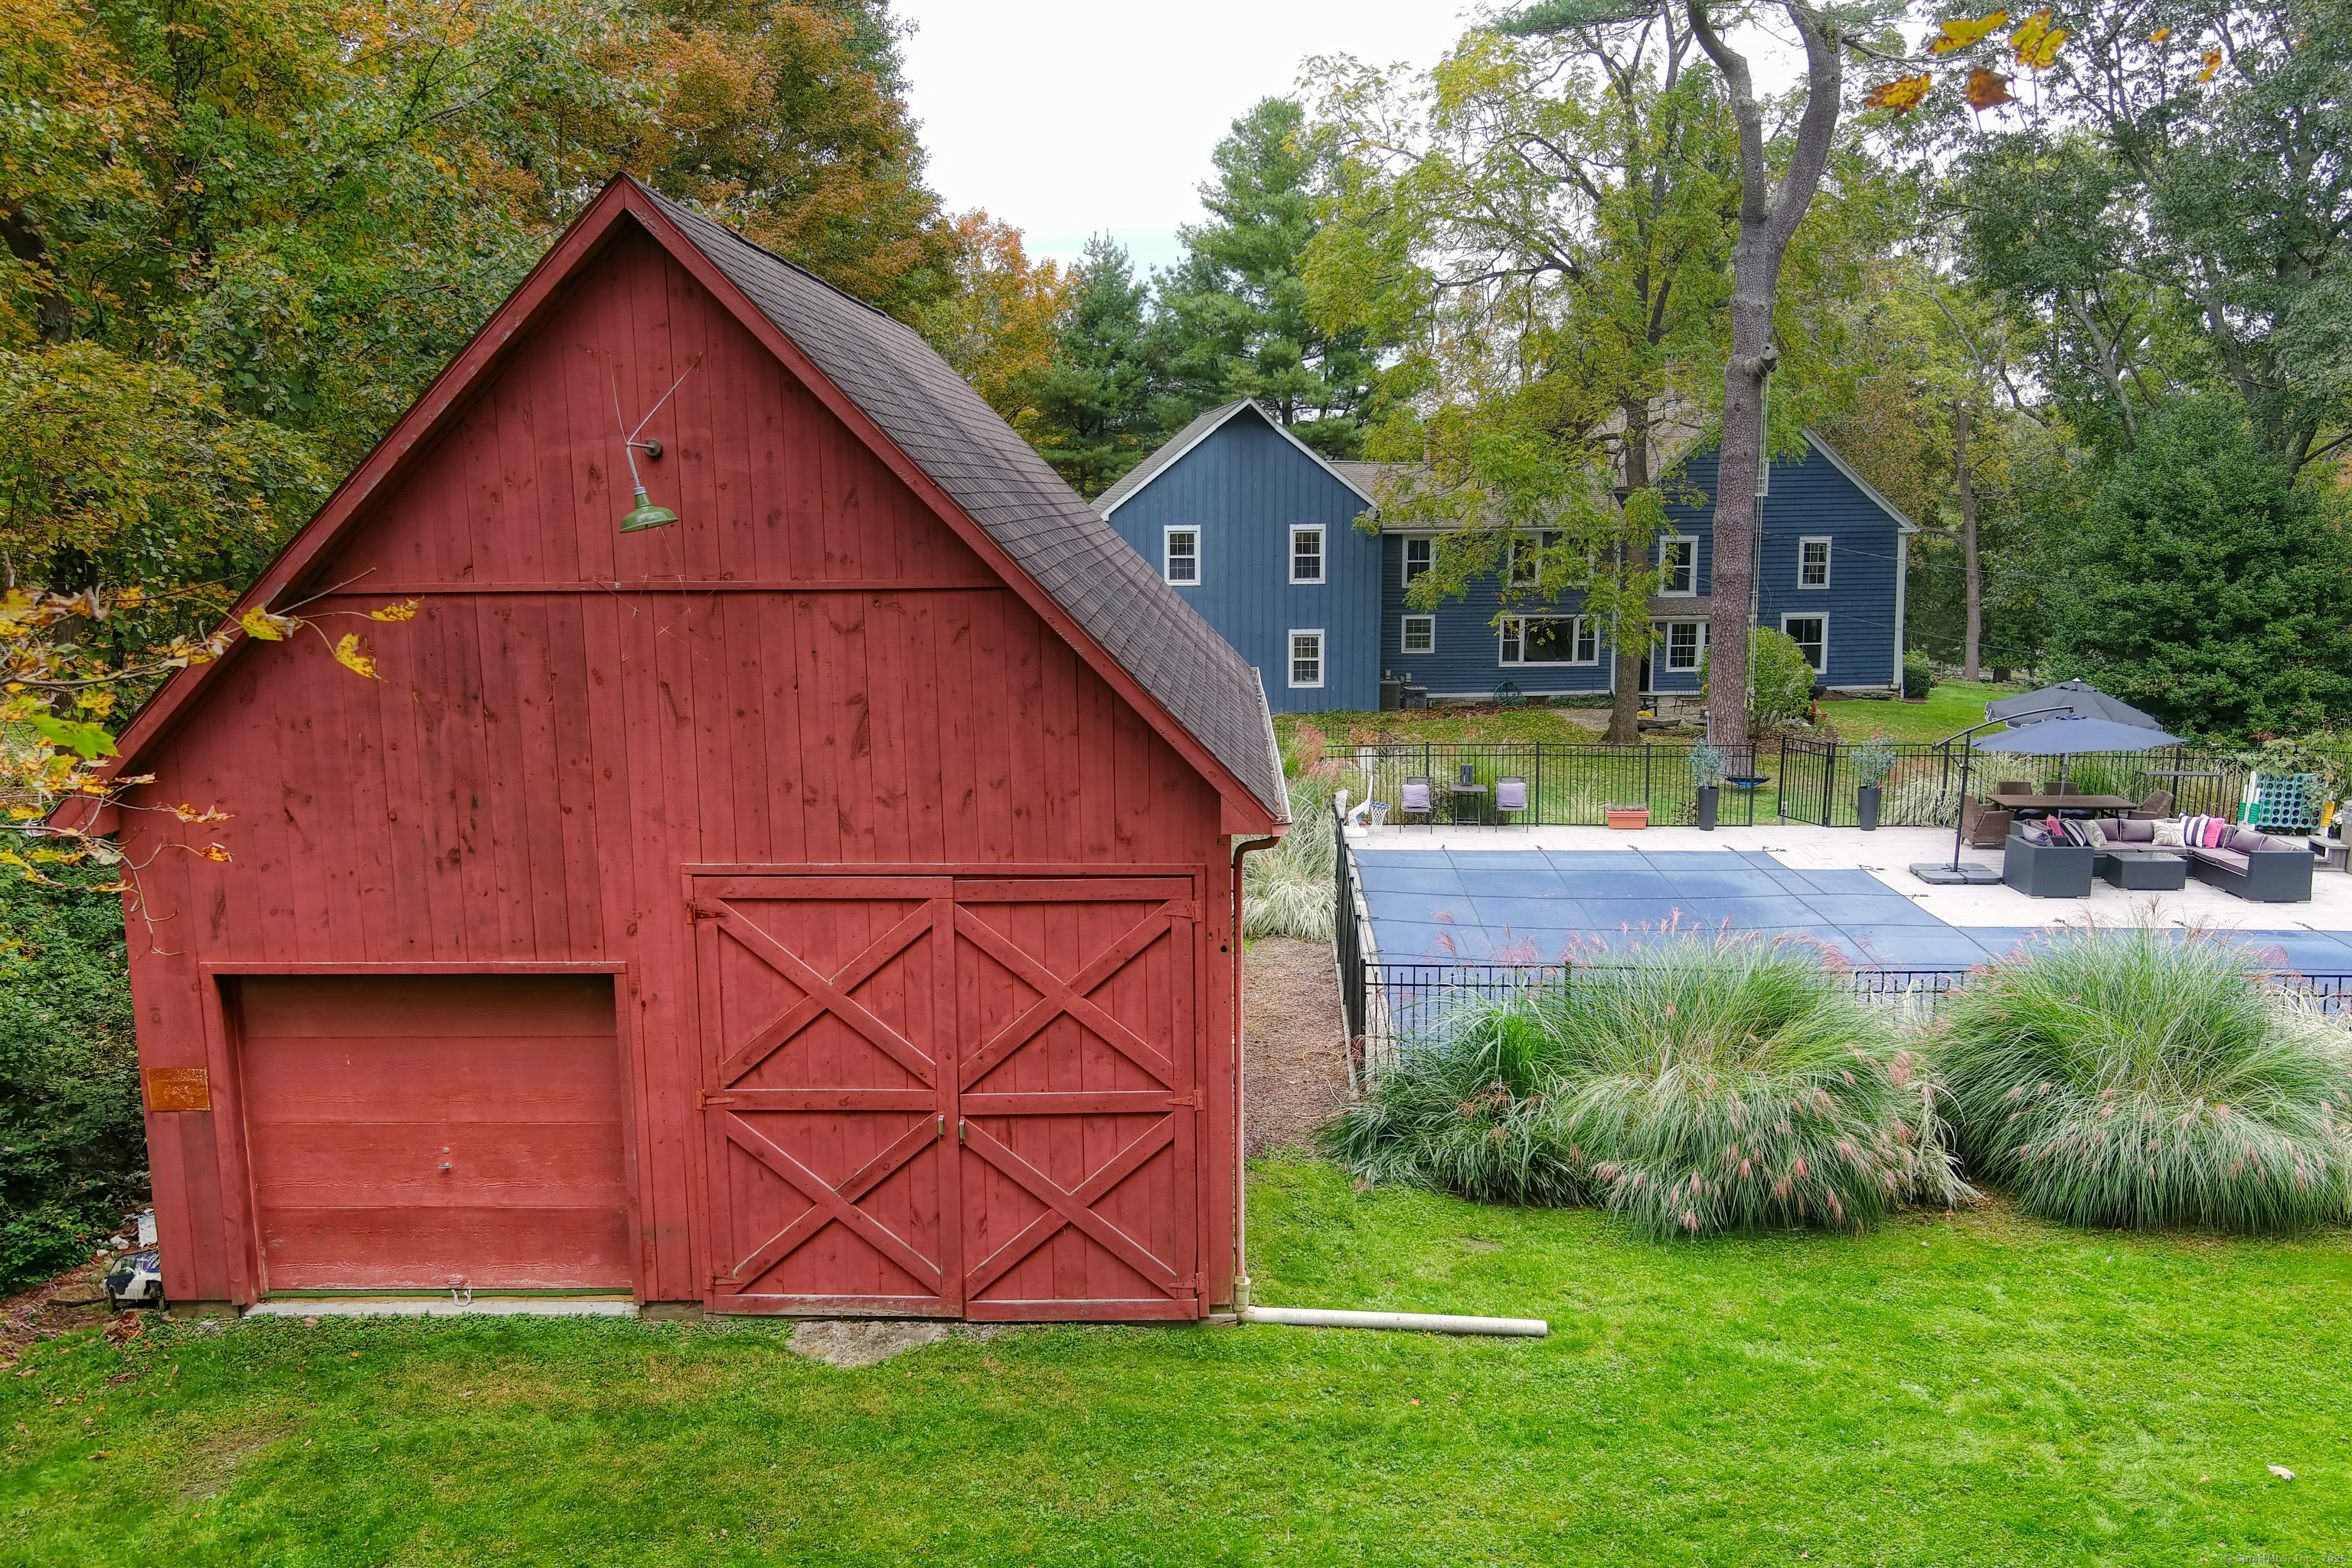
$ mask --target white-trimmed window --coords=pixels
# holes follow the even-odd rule
[[[1289,652],[1289,686],[1293,688],[1321,688],[1324,684],[1324,631],[1320,629],[1293,629],[1288,632]]]
[[[1695,596],[1696,593],[1697,539],[1691,535],[1661,535],[1659,542],[1659,565],[1662,578],[1660,593],[1663,596]]]
[[[1708,623],[1697,620],[1678,620],[1663,623],[1664,668],[1674,671],[1696,671],[1707,641]]]
[[[1541,567],[1541,552],[1555,542],[1557,535],[1546,534],[1537,537],[1514,537],[1510,542],[1509,551],[1508,580],[1514,584],[1531,584],[1538,582]]]
[[[1782,615],[1781,630],[1797,643],[1811,668],[1818,674],[1826,674],[1827,616],[1817,615]]]
[[[1806,537],[1800,540],[1798,586],[1804,589],[1825,589],[1830,586],[1832,540],[1827,537]]]
[[[1174,585],[1197,585],[1201,581],[1201,533],[1197,528],[1169,526],[1163,531],[1163,576],[1166,581]]]
[[[1325,580],[1324,528],[1320,525],[1294,525],[1290,531],[1290,582],[1294,584],[1321,584]]]
[[[1408,654],[1427,654],[1435,652],[1435,620],[1433,615],[1406,615],[1402,617],[1400,651]]]
[[[1433,569],[1434,540],[1427,537],[1403,539],[1402,580],[1407,585]]]
[[[1589,616],[1516,617],[1502,621],[1500,663],[1505,665],[1560,664],[1595,664],[1598,659],[1597,621]]]

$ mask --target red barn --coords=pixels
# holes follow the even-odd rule
[[[1071,1319],[1195,1318],[1233,1295],[1237,1191],[1237,854],[1286,818],[1280,769],[1257,678],[912,331],[628,180],[603,194],[240,605],[335,612],[421,599],[414,621],[372,627],[381,680],[359,679],[311,642],[251,643],[168,683],[123,738],[130,806],[219,803],[230,822],[165,832],[138,810],[120,816],[146,905],[129,928],[158,1215],[173,1300],[245,1303],[285,1292],[612,1293],[730,1311]],[[635,503],[621,428],[652,411],[636,467],[674,524],[622,531]],[[183,837],[227,847],[226,864],[164,848]]]

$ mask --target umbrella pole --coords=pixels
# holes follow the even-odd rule
[[[1963,750],[1958,799],[1956,803],[1955,841],[1950,870],[1957,874],[1960,870],[1965,825],[1965,805],[1969,797],[1968,789],[1969,770],[1973,748],[1968,747]]]
[[[1961,858],[1965,829],[1965,806],[1968,797],[1968,779],[1974,748],[1971,744],[1963,750],[1959,800],[1956,806],[1955,845],[1950,864],[1916,863],[1908,868],[1914,876],[1932,885],[1969,885],[1998,883],[2001,877],[1989,874],[1990,868],[1964,867]],[[2024,719],[2073,711],[2072,706],[2061,706],[1988,721],[1962,731],[1948,739],[1946,745],[1965,740],[1979,731]]]

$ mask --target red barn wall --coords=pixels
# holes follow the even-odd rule
[[[382,491],[312,587],[348,585],[306,615],[424,599],[407,624],[322,618],[331,634],[369,633],[382,679],[357,679],[314,639],[249,647],[139,763],[157,778],[129,804],[220,804],[234,819],[191,829],[126,813],[146,906],[130,923],[143,1066],[213,1068],[215,1110],[149,1115],[170,1295],[176,1300],[251,1300],[257,1269],[236,1121],[235,1059],[209,969],[578,963],[614,966],[628,1061],[642,1298],[701,1299],[709,1272],[699,1251],[694,931],[686,867],[787,873],[809,866],[1185,868],[1201,879],[1204,1129],[1230,1121],[1229,879],[1214,789],[724,309],[653,242],[624,224],[427,450]],[[630,500],[614,397],[634,422],[690,363],[695,366],[647,429],[667,449],[640,470],[681,523],[629,536],[616,531]],[[1223,1299],[1230,1278],[1230,1137],[1209,1136],[1202,1166],[1203,1302]],[[158,846],[216,840],[235,855],[224,865]]]

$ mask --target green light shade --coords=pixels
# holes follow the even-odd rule
[[[622,520],[619,531],[633,532],[662,527],[678,521],[677,514],[668,509],[653,505],[644,487],[638,486],[635,492],[636,505]]]

